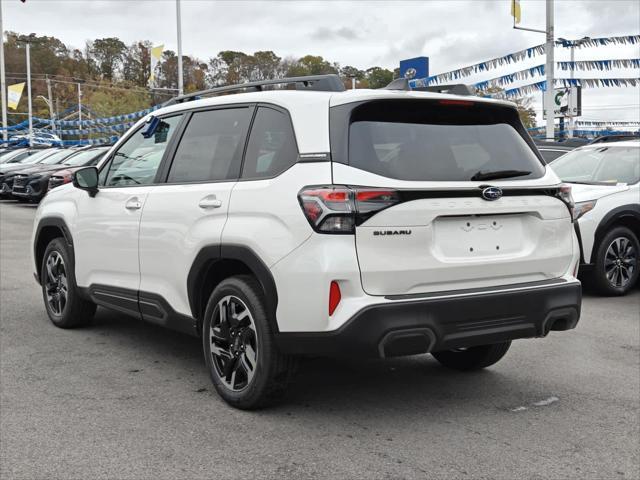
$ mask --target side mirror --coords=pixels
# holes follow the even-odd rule
[[[77,170],[73,175],[73,185],[77,188],[87,191],[92,198],[98,193],[98,169],[94,166],[90,166]]]

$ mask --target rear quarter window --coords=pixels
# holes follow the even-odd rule
[[[253,179],[270,178],[280,174],[296,163],[298,155],[296,141],[292,125],[288,115],[282,111],[273,108],[261,106],[257,110],[251,131],[246,151],[242,173],[242,179]]]

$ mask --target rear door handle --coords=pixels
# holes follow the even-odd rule
[[[217,199],[215,195],[210,195],[201,199],[199,203],[199,207],[207,209],[212,208],[218,208],[222,206],[222,201]]]
[[[129,210],[137,210],[141,208],[143,204],[139,201],[137,197],[135,197],[128,200],[127,201],[125,205],[125,208]]]

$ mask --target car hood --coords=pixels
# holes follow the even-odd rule
[[[31,164],[25,164],[16,163],[12,164],[0,166],[0,174],[4,174],[10,172],[12,172],[18,170],[22,170],[30,168],[36,165]]]
[[[569,183],[572,188],[572,195],[575,202],[581,202],[585,201],[596,200],[609,195],[628,190],[628,184],[604,185],[593,185]]]

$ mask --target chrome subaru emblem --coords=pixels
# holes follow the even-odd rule
[[[502,190],[498,187],[487,187],[482,190],[482,198],[488,201],[491,201],[496,200],[502,197]]]

